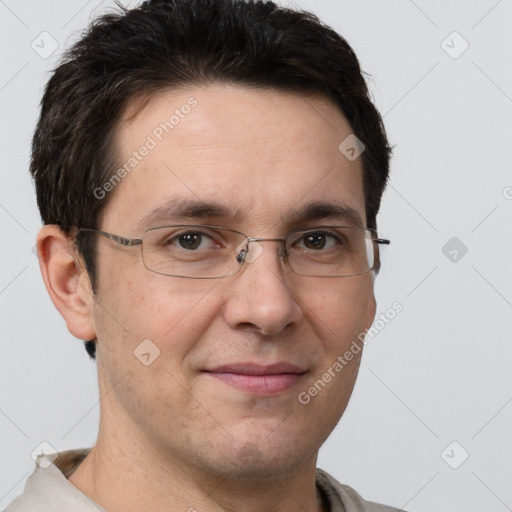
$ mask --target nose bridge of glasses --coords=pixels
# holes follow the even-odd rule
[[[248,243],[253,242],[268,241],[272,241],[285,242],[286,239],[284,238],[269,238],[251,237],[247,237]]]
[[[259,242],[265,241],[269,241],[280,242],[280,248],[278,251],[279,256],[283,257],[287,257],[285,246],[286,238],[272,238],[250,237],[246,237],[242,245],[237,248],[237,259],[240,264],[243,260],[248,263],[251,263],[263,253],[263,247],[259,245]],[[256,249],[250,250],[250,246],[251,242],[256,242]]]

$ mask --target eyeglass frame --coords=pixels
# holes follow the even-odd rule
[[[284,246],[284,260],[293,273],[306,277],[352,277],[364,274],[374,270],[377,262],[379,266],[376,272],[380,269],[380,257],[379,245],[390,245],[390,239],[376,238],[369,239],[376,244],[377,251],[373,266],[366,271],[345,276],[326,276],[306,275],[297,273],[288,262],[288,254],[286,251],[286,241],[291,234],[302,231],[313,231],[324,228],[339,228],[362,229],[377,237],[377,233],[375,229],[359,226],[322,225],[309,228],[299,228],[291,230],[282,238],[272,238],[250,237],[239,231],[221,226],[198,224],[180,224],[176,225],[167,225],[150,228],[144,231],[143,235],[147,232],[159,229],[178,227],[200,227],[226,230],[243,236],[247,241],[247,248],[251,242],[270,241],[276,241],[281,242]],[[79,228],[75,235],[75,243],[78,243],[77,239],[80,233],[85,232],[89,232],[99,234],[123,246],[141,246],[141,257],[145,268],[149,271],[161,275],[189,279],[220,279],[238,274],[244,265],[246,257],[239,259],[242,250],[236,255],[236,259],[239,264],[238,269],[232,274],[214,277],[201,277],[166,274],[148,268],[143,255],[143,238],[135,238],[125,237],[100,230],[89,228]]]

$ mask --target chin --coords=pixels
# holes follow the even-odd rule
[[[253,484],[255,480],[265,481],[288,476],[292,474],[311,459],[312,453],[316,454],[316,450],[308,443],[304,443],[304,435],[300,439],[289,433],[274,434],[266,432],[265,435],[257,436],[253,434],[242,439],[233,439],[230,446],[224,446],[224,453],[216,453],[217,464],[211,464],[225,476],[239,481],[250,480]]]

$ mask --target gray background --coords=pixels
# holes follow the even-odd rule
[[[404,309],[367,344],[356,388],[344,417],[320,452],[319,465],[369,499],[419,512],[512,510],[512,403],[510,324],[512,301],[512,171],[510,153],[512,126],[512,1],[340,0],[282,0],[283,5],[294,5],[313,11],[347,38],[366,72],[375,101],[384,118],[391,144],[396,144],[391,179],[383,201],[379,224],[380,235],[391,238],[375,288],[380,314],[398,300]],[[87,356],[81,343],[73,338],[45,292],[33,246],[41,224],[28,171],[29,147],[42,89],[57,58],[93,16],[112,6],[112,2],[73,0],[42,2],[34,0],[0,0],[0,24],[2,65],[0,77],[1,151],[0,221],[3,245],[0,255],[0,309],[2,333],[0,404],[0,510],[22,492],[25,479],[35,466],[30,454],[43,441],[60,450],[91,446],[96,440],[99,412],[95,365]],[[60,47],[48,57],[54,43]]]

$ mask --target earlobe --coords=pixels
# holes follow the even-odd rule
[[[93,319],[93,297],[87,272],[78,263],[73,241],[56,225],[45,225],[39,232],[37,238],[38,255],[41,273],[47,290],[53,303],[66,322],[69,332],[79,339],[88,340],[96,337]]]

